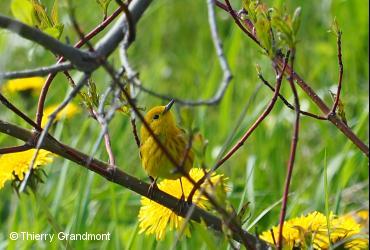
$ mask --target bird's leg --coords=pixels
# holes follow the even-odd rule
[[[183,209],[184,209],[185,203],[185,196],[183,188],[183,186],[182,182],[181,177],[179,179],[182,193],[177,205],[176,212],[180,214],[181,214]]]
[[[110,174],[111,178],[112,178],[115,173],[117,169],[118,168],[114,165],[109,165],[107,168],[107,172]]]
[[[154,190],[157,189],[158,189],[158,187],[156,183],[158,178],[154,178],[151,176],[149,176],[149,177],[151,181],[151,183],[148,190],[148,198],[151,199],[152,199]]]
[[[179,179],[181,188],[182,194],[180,198],[181,201],[185,201],[185,196],[183,186],[181,176]]]

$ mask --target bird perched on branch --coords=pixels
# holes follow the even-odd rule
[[[193,166],[194,154],[189,145],[185,131],[177,126],[174,116],[170,110],[174,103],[172,99],[166,106],[156,106],[149,110],[145,116],[145,121],[152,131],[175,161],[177,166],[171,161],[162,148],[160,147],[144,124],[141,126],[141,140],[140,153],[142,165],[144,169],[152,180],[151,188],[156,187],[156,182],[158,178],[171,179],[179,179],[182,187],[181,179],[180,177],[188,173]]]

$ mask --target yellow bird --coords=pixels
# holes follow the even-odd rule
[[[159,140],[171,155],[174,160],[177,161],[177,165],[182,167],[182,168],[187,174],[193,166],[194,154],[192,150],[187,150],[188,142],[187,137],[184,131],[176,125],[175,117],[170,110],[174,102],[172,99],[166,106],[157,106],[148,111],[144,119]],[[144,169],[152,180],[152,188],[156,185],[157,178],[172,179],[179,179],[181,184],[181,177],[183,173],[177,169],[174,165],[168,158],[147,129],[144,124],[141,127],[141,140],[140,153],[142,165]]]

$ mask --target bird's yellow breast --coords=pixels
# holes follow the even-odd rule
[[[174,101],[171,101],[167,106],[157,106],[152,108],[145,116],[146,126],[144,123],[141,128],[141,144],[140,151],[142,166],[149,176],[155,178],[176,179],[183,175],[185,171],[187,174],[193,165],[194,155],[191,149],[187,154],[187,140],[184,131],[177,127],[175,118],[169,109],[170,109]],[[183,167],[181,172],[169,159],[154,139],[152,133],[156,136],[167,150],[168,152],[177,163],[177,166]],[[146,129],[149,125],[150,130]],[[186,154],[187,156],[185,161],[184,159]]]
[[[155,178],[176,179],[183,175],[174,165],[168,158],[162,150],[155,141],[153,137],[149,136],[142,144],[140,150],[142,165],[144,169],[151,177]],[[194,157],[192,150],[189,150],[186,159],[184,163],[184,157],[186,154],[186,150],[187,144],[185,135],[179,128],[176,134],[172,135],[163,135],[158,137],[163,144],[171,155],[177,162],[178,166],[183,165],[183,169],[187,174],[193,165]]]

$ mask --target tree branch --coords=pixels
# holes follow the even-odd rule
[[[97,67],[94,56],[90,53],[82,51],[71,46],[65,44],[35,28],[29,26],[16,20],[7,17],[0,14],[0,27],[6,29],[15,33],[26,39],[30,40],[40,45],[54,53],[58,55],[63,55],[67,59],[73,63],[77,68],[83,71],[89,72],[93,70]]]
[[[22,152],[28,150],[32,147],[26,143],[26,144],[18,146],[8,147],[4,148],[0,148],[0,155],[5,154],[20,152]]]
[[[339,29],[337,37],[337,45],[338,53],[337,58],[338,56],[339,71],[338,84],[337,91],[335,99],[334,104],[331,110],[331,113],[335,113],[338,106],[340,100],[340,96],[342,87],[343,73],[343,65],[342,58],[341,39],[342,33]]]
[[[103,52],[113,52],[119,43],[118,39],[122,39],[124,35],[123,32],[125,32],[118,27],[124,26],[124,17],[121,17],[106,35],[99,42],[97,47],[100,47],[100,55],[108,56],[108,54],[103,54]],[[79,48],[99,33],[119,15],[123,11],[123,6],[120,6],[115,12],[85,36],[85,37],[75,44],[75,48]],[[39,98],[37,111],[36,116],[36,120],[37,124],[41,124],[43,113],[44,105],[47,93],[50,86],[56,74],[49,74],[45,83],[41,91]],[[148,3],[144,4],[136,3],[142,0],[137,0],[132,2],[131,6],[133,5],[132,9],[137,14],[133,18],[133,23],[136,24],[144,11],[149,5],[151,1],[145,0]],[[58,60],[58,64],[62,62],[66,59],[62,57]],[[114,38],[117,39],[114,43],[110,40]],[[110,46],[115,46],[115,47],[108,48]]]
[[[290,52],[288,51],[285,57],[284,61],[284,65],[281,73],[277,75],[276,80],[276,86],[274,94],[268,105],[263,112],[257,119],[253,124],[244,134],[232,148],[226,153],[224,157],[217,162],[209,172],[196,183],[193,188],[188,197],[189,200],[191,201],[196,191],[206,179],[210,178],[211,174],[215,171],[228,160],[231,156],[235,154],[259,125],[269,114],[272,110],[277,100],[284,74],[286,68],[288,63]]]
[[[100,39],[95,48],[97,54],[106,58],[118,47],[120,43],[124,38],[127,31],[129,27],[126,25],[126,21],[127,17],[125,16],[121,16],[114,25],[102,39]],[[129,9],[130,15],[132,19],[132,23],[136,25],[139,20],[152,1],[153,0],[133,0],[129,5]],[[131,41],[127,41],[127,45],[131,45]]]
[[[0,79],[9,79],[24,78],[38,76],[44,76],[53,73],[57,73],[61,71],[71,70],[73,67],[72,63],[66,62],[65,63],[57,64],[50,66],[46,67],[42,67],[35,69],[18,71],[10,72],[0,72]]]
[[[278,250],[282,250],[283,246],[282,241],[283,243],[283,230],[284,222],[286,214],[288,198],[289,190],[290,185],[293,171],[297,148],[298,142],[299,131],[300,119],[300,104],[298,95],[296,87],[294,82],[293,75],[293,71],[295,55],[295,50],[294,47],[291,51],[291,74],[288,80],[294,96],[294,102],[295,118],[293,136],[292,134],[290,153],[287,169],[287,171],[284,189],[283,195],[280,215],[279,222],[279,232],[278,245],[277,243]]]
[[[110,181],[119,185],[127,188],[142,196],[148,197],[148,191],[150,185],[124,172],[117,168],[115,172],[108,171],[109,165],[96,159],[89,160],[91,157],[75,149],[61,143],[51,136],[46,136],[41,148],[49,151],[74,162],[96,173]],[[178,205],[181,201],[160,190],[155,190],[150,198],[154,201],[170,209],[175,212],[180,216],[185,217],[188,211],[189,207],[185,205],[183,211],[177,211]],[[215,216],[195,206],[191,219],[199,223],[203,222],[210,228],[217,231],[222,232],[222,221]],[[1,120],[0,121],[0,132],[27,142],[33,135],[32,132]],[[243,230],[243,236],[247,238],[252,243],[256,244],[257,240],[254,236]],[[264,242],[260,241],[258,243],[262,245],[262,249],[267,249],[267,246]],[[237,235],[233,235],[235,240],[242,241]]]
[[[335,113],[332,113],[330,109],[318,95],[297,73],[293,71],[293,78],[299,85],[302,89],[311,99],[327,117],[330,122],[335,126],[349,139],[369,158],[369,147],[355,134],[353,132]],[[228,12],[233,18],[243,32],[247,31],[243,25],[239,25],[241,21],[250,29],[248,30],[253,30],[253,25],[249,19],[242,20],[236,13],[235,11],[230,9],[230,5],[228,0],[226,0],[227,5],[224,4],[217,0],[216,0],[216,4],[219,8],[224,10]],[[282,69],[284,62],[284,58],[279,55],[272,61]],[[248,31],[247,35],[256,43],[263,49],[255,36]],[[285,74],[289,76],[291,70],[288,64]]]
[[[300,114],[314,118],[320,120],[327,120],[327,117],[322,116],[311,113],[306,111],[300,110]],[[275,90],[275,88],[265,79],[261,73],[258,73],[258,76],[261,81],[274,92]],[[295,109],[293,105],[289,103],[289,102],[283,95],[279,93],[279,97],[282,101],[289,109],[293,110]]]
[[[41,126],[40,126],[37,124],[30,118],[15,106],[4,97],[0,91],[0,102],[5,106],[12,111],[30,125],[37,130],[40,131],[42,130]]]

